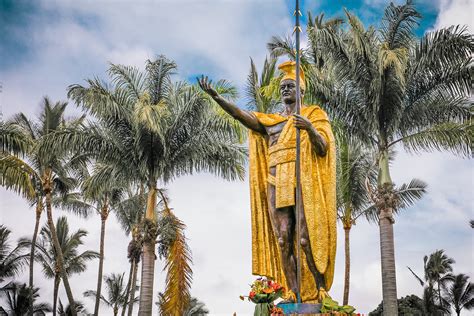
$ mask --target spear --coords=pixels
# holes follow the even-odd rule
[[[303,212],[302,205],[301,177],[300,158],[301,154],[300,141],[300,131],[298,128],[296,131],[296,197],[295,205],[296,219],[296,245],[297,285],[297,302],[301,304],[301,295],[300,291],[301,287],[301,266],[300,233],[300,225],[302,210]],[[300,32],[301,34],[300,20],[301,12],[299,6],[299,0],[296,0],[296,6],[294,14],[295,18],[295,26],[294,31],[296,38],[296,50],[295,54],[296,68],[296,114],[300,115],[301,109],[300,78]]]

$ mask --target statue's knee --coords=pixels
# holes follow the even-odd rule
[[[309,245],[309,243],[307,239],[305,238],[301,238],[300,241],[300,245],[304,248],[308,247]]]

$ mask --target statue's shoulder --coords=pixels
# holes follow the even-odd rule
[[[256,112],[252,112],[256,117],[261,124],[265,126],[272,126],[280,123],[286,120],[286,118],[276,113],[268,113]]]
[[[307,105],[302,108],[302,115],[311,119],[312,120],[328,120],[328,116],[326,112],[317,105]]]

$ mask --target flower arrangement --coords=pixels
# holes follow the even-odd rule
[[[281,297],[285,294],[285,290],[282,285],[264,277],[261,277],[256,280],[250,285],[251,289],[248,296],[240,296],[241,301],[246,299],[244,298],[248,298],[248,300],[256,304],[254,316],[260,316],[277,315],[282,312],[275,306],[273,302],[277,299]]]

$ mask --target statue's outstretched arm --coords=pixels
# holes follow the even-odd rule
[[[211,85],[212,81],[207,79],[209,77],[202,76],[201,78],[197,78],[198,83],[202,90],[210,96],[228,113],[234,118],[241,122],[245,126],[250,129],[263,134],[266,134],[266,130],[262,124],[258,120],[254,114],[249,111],[242,110],[237,106],[224,98],[220,95],[218,93]]]

